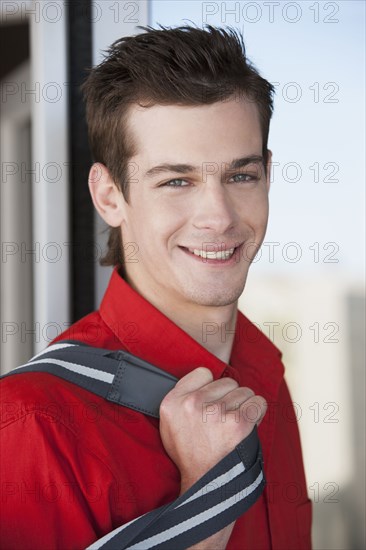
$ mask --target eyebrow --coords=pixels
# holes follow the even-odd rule
[[[144,177],[152,177],[161,174],[161,173],[172,172],[183,174],[190,172],[198,172],[202,170],[202,166],[196,166],[188,164],[176,164],[164,163],[151,168],[145,173]],[[245,166],[253,163],[260,164],[264,162],[263,156],[255,155],[251,155],[235,159],[230,163],[228,165],[228,170],[234,170]],[[212,164],[214,163],[207,162],[207,164]],[[220,163],[223,164],[228,164],[226,163]]]

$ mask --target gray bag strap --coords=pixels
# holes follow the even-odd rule
[[[112,531],[91,545],[87,550],[146,550],[154,548],[160,550],[183,550],[211,536],[236,520],[254,504],[263,491],[265,483],[261,447],[255,427],[249,436],[194,484],[191,488],[173,502],[151,511]],[[70,340],[56,343],[34,357],[26,364],[19,367],[2,377],[29,372],[45,372],[62,378],[106,399],[148,415],[158,418],[160,404],[163,398],[175,385],[178,379],[153,365],[123,350],[113,351],[91,347],[81,342]]]
[[[173,502],[152,511],[116,529],[89,546],[87,550],[146,550],[150,549],[167,550],[184,550],[211,536],[238,519],[243,514],[257,501],[263,491],[265,483],[262,467],[262,457],[256,427],[231,453],[212,468],[187,491]]]
[[[32,358],[29,362],[14,369],[5,376],[27,372],[45,372],[60,377],[104,398],[109,401],[125,406],[147,415],[159,418],[159,410],[160,404],[165,395],[174,387],[178,379],[172,375],[128,352],[123,350],[114,351],[91,347],[81,342],[70,340],[66,340],[50,346]]]

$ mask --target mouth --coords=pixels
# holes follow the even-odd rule
[[[226,247],[223,243],[222,245],[218,245],[217,250],[210,250],[199,248],[194,248],[179,246],[183,251],[200,261],[205,263],[216,264],[232,263],[232,260],[238,259],[239,255],[238,253],[240,248],[241,248],[242,244],[236,246]]]

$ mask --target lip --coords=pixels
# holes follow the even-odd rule
[[[224,267],[230,266],[236,264],[240,261],[241,251],[244,243],[236,246],[235,245],[227,246],[221,250],[229,250],[230,248],[234,248],[234,252],[232,256],[226,260],[222,260],[205,258],[196,255],[190,252],[188,248],[183,246],[178,246],[187,256],[200,263],[200,264],[204,264],[212,266],[226,266]],[[199,247],[188,247],[192,249]]]

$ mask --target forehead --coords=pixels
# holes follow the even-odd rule
[[[135,158],[145,165],[158,162],[181,162],[194,161],[198,163],[207,161],[226,162],[236,156],[262,154],[262,139],[258,108],[255,103],[242,99],[233,99],[217,102],[210,105],[189,106],[169,105],[157,105],[147,108],[134,105],[130,108],[127,120],[127,130],[134,143],[136,153]]]

